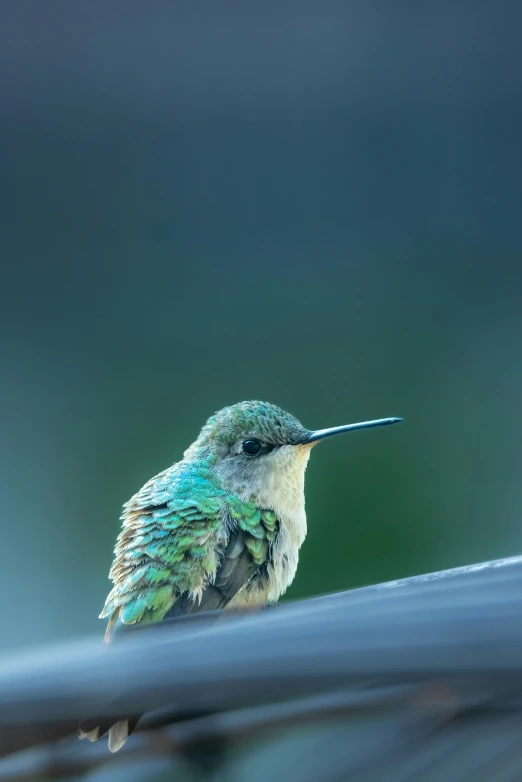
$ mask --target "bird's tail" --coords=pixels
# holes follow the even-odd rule
[[[86,739],[91,742],[96,741],[108,733],[108,747],[111,752],[116,752],[123,746],[136,727],[142,715],[125,716],[125,717],[117,721],[109,720],[102,722],[98,720],[86,720],[81,723],[78,729],[78,736],[81,740]],[[206,611],[195,613],[185,613],[181,616],[177,616],[178,607],[173,611],[169,611],[163,621],[184,622],[208,622],[210,617],[217,620],[224,616],[222,610]],[[106,629],[104,641],[106,645],[111,642],[116,631],[121,628],[119,617],[119,608],[117,608],[111,616]],[[254,609],[247,609],[242,612],[248,614],[252,610],[258,610],[259,606]],[[183,611],[187,611],[187,605],[182,603]],[[233,609],[236,614],[241,613],[240,609]]]
[[[108,747],[111,752],[117,752],[125,743],[139,722],[140,716],[135,716],[122,719],[116,722],[108,722],[96,723],[87,721],[80,724],[78,731],[78,736],[80,740],[86,739],[91,742],[96,741],[108,733]],[[106,629],[104,640],[106,645],[111,642],[114,631],[118,625],[119,607],[111,616]]]
[[[108,747],[111,752],[117,752],[125,743],[137,725],[140,717],[131,717],[120,720],[115,723],[110,722],[98,724],[86,723],[81,724],[78,729],[78,737],[92,742],[96,741],[108,732]]]

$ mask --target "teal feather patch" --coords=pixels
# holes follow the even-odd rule
[[[252,536],[247,534],[245,537],[245,543],[256,565],[260,565],[264,563],[267,557],[269,542],[265,539],[252,538]]]
[[[101,617],[116,617],[122,625],[159,621],[181,596],[190,596],[190,605],[197,605],[207,586],[213,584],[218,571],[222,573],[219,582],[227,596],[235,594],[269,558],[272,544],[277,533],[278,521],[273,510],[258,508],[255,503],[225,492],[213,473],[199,462],[183,461],[151,480],[124,506],[123,527],[116,544],[114,561],[110,573],[114,586],[107,599]],[[228,540],[235,529],[243,532],[234,537],[235,543],[227,549]],[[245,565],[244,554],[251,564]]]
[[[217,549],[226,542],[223,531],[225,514],[224,493],[219,485],[201,477],[194,465],[180,463],[148,483],[124,508],[123,529],[118,537],[113,565],[110,572],[114,585],[102,612],[102,616],[110,616],[119,609],[122,624],[161,619],[179,595],[186,592],[197,594],[214,576],[218,561]]]

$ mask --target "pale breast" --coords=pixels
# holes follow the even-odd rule
[[[268,600],[275,603],[284,593],[295,577],[298,563],[299,551],[305,539],[307,530],[304,491],[304,475],[310,452],[309,448],[301,448],[293,446],[287,446],[280,449],[274,462],[266,483],[266,496],[262,498],[276,513],[280,521],[279,532],[272,551],[272,561],[268,568],[269,582]]]
[[[269,602],[276,602],[286,591],[294,579],[297,570],[299,553],[300,548],[306,536],[306,516],[303,507],[301,512],[292,517],[281,518],[280,531],[273,547],[272,562],[268,567],[269,583],[268,598]]]
[[[277,601],[284,593],[295,577],[298,563],[299,550],[305,539],[307,530],[304,493],[304,475],[310,452],[309,447],[288,445],[279,447],[272,453],[257,462],[253,462],[248,474],[242,473],[240,480],[222,466],[219,472],[224,484],[240,497],[250,501],[253,497],[260,508],[273,509],[279,521],[279,530],[272,549],[271,561],[268,567],[268,582],[259,580],[249,588],[240,591],[233,601],[234,605],[250,605]]]
[[[273,545],[271,561],[267,568],[267,577],[255,577],[242,588],[227,606],[227,608],[248,608],[277,602],[291,584],[296,574],[300,548],[306,536],[306,517],[303,506],[302,512],[291,517],[280,518],[280,525],[278,535]]]

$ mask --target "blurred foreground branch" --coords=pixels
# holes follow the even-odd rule
[[[247,762],[249,779],[322,780],[400,780],[521,779],[522,767],[522,556],[313,599],[246,616],[203,617],[196,621],[174,621],[128,633],[108,649],[98,639],[81,641],[1,661],[0,676],[0,780],[52,779],[88,771],[90,778],[116,780],[120,768],[125,779],[175,778],[244,778]],[[135,734],[119,754],[109,755],[104,739],[93,745],[75,739],[79,720],[112,718],[145,713]],[[270,750],[260,747],[257,738],[271,735]],[[237,757],[239,742],[250,750],[244,760]]]

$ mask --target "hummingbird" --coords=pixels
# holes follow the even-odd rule
[[[109,577],[114,583],[99,617],[108,619],[105,641],[110,641],[116,627],[157,622],[164,619],[205,611],[253,608],[277,603],[295,578],[299,553],[307,532],[304,489],[304,476],[312,447],[331,436],[355,430],[399,423],[401,418],[393,417],[316,430],[308,430],[292,415],[272,404],[259,401],[245,401],[222,409],[209,418],[194,443],[184,452],[183,459],[151,479],[124,506],[122,529],[117,539]],[[111,727],[108,746],[113,752],[124,743],[130,732],[129,722],[124,720]],[[93,730],[80,730],[80,735],[94,740],[101,735],[97,727]]]

